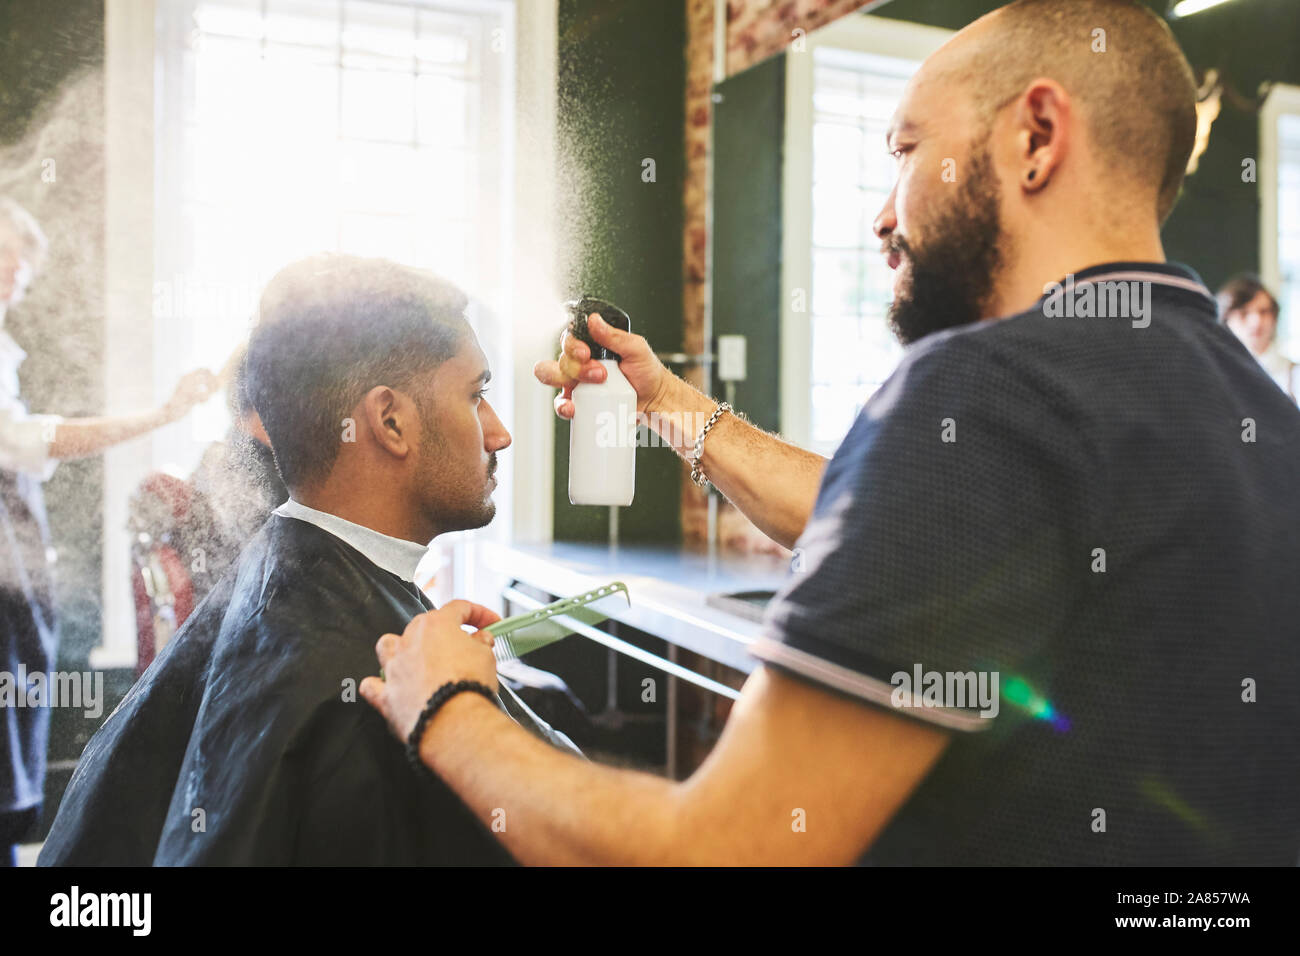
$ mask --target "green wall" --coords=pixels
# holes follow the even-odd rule
[[[685,121],[685,0],[559,0],[559,147],[563,158],[559,185],[563,275],[567,293],[596,295],[618,304],[631,315],[634,331],[645,335],[657,351],[680,351],[682,342],[684,139]],[[680,469],[675,455],[665,448],[638,448],[635,502],[620,512],[620,538],[625,541],[668,543],[680,540]],[[557,540],[605,540],[608,532],[608,508],[571,506],[567,494],[569,428],[561,421],[556,429],[554,535]],[[654,159],[655,182],[643,182],[643,160]]]
[[[757,426],[774,431],[780,428],[779,396],[781,300],[782,202],[785,102],[785,54],[779,54],[718,86],[714,128],[713,333],[746,335],[746,380],[737,384],[735,403]],[[715,381],[712,393],[721,396],[724,385]]]

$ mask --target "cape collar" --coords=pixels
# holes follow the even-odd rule
[[[405,581],[413,583],[417,566],[427,553],[428,546],[386,535],[372,529],[304,505],[291,498],[275,510],[274,514],[304,521],[314,525],[336,536],[354,548],[379,567],[396,575]]]

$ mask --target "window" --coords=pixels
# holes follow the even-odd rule
[[[1282,352],[1294,360],[1300,359],[1300,87],[1279,85],[1272,90],[1261,113],[1261,273],[1265,282],[1278,296],[1280,307],[1278,342]]]
[[[347,0],[164,0],[159,9],[163,85],[159,89],[156,143],[155,351],[161,387],[174,376],[178,356],[190,356],[189,365],[217,366],[245,336],[260,288],[283,265],[314,252],[337,251],[391,258],[442,274],[470,292],[476,303],[470,317],[484,336],[484,313],[500,315],[507,276],[509,239],[501,207],[507,173],[505,150],[513,115],[505,58],[491,51],[506,45],[506,7],[490,0],[468,4]],[[189,472],[206,443],[221,438],[228,424],[225,409],[213,402],[199,411],[189,434],[173,430],[155,443],[155,465]]]
[[[886,315],[892,296],[892,275],[881,254],[871,225],[893,186],[894,164],[885,147],[885,133],[906,82],[928,53],[947,38],[948,32],[869,16],[848,17],[812,35],[807,52],[791,51],[787,56],[787,141],[784,190],[785,198],[782,431],[789,439],[824,454],[833,453],[866,400],[893,370],[904,351],[887,328]]]
[[[553,0],[159,0],[147,4],[109,3],[105,15],[107,269],[105,382],[110,412],[126,412],[162,402],[184,368],[220,366],[246,334],[257,296],[274,271],[301,255],[330,250],[393,257],[447,276],[471,294],[469,315],[494,371],[492,402],[516,437],[501,463],[497,519],[476,535],[544,541],[551,532],[553,413],[531,380],[532,356],[551,350],[553,193],[557,8]],[[95,667],[131,666],[136,658],[127,530],[127,501],[145,476],[158,469],[188,475],[208,443],[223,436],[229,423],[221,402],[215,400],[196,414],[104,455],[103,642],[91,655]],[[437,558],[469,583],[473,541],[456,536]],[[515,150],[517,130],[525,136],[526,156]]]
[[[881,256],[871,223],[892,189],[893,163],[885,148],[885,133],[906,80],[919,64],[822,47],[814,52],[812,217],[811,354],[811,436],[814,449],[831,452],[847,432],[863,403],[894,368],[903,350],[886,326],[885,315],[892,297],[891,272]]]

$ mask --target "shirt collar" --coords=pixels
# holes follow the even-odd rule
[[[413,583],[417,567],[428,551],[428,546],[386,535],[372,529],[301,504],[291,497],[273,512],[278,515],[301,520],[314,525],[334,535],[360,552],[374,564],[406,581]]]
[[[1170,262],[1116,261],[1087,267],[1057,280],[1054,285],[1059,289],[1071,288],[1090,282],[1102,282],[1141,281],[1150,283],[1153,290],[1185,298],[1189,303],[1194,302],[1217,318],[1217,301],[1196,272],[1183,264]],[[1056,290],[1048,286],[1034,309],[1040,309],[1043,301]]]

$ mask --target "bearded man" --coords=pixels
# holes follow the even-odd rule
[[[829,463],[757,430],[664,370],[643,338],[589,320],[593,339],[622,357],[620,368],[671,443],[771,538],[802,553],[750,650],[760,659],[708,761],[679,783],[591,765],[542,748],[475,693],[458,693],[436,710],[433,691],[465,679],[493,686],[491,634],[464,634],[465,609],[425,614],[376,645],[385,679],[368,678],[361,690],[412,748],[483,817],[501,807],[513,822],[499,837],[520,860],[539,863],[1293,865],[1300,850],[1300,654],[1300,508],[1300,413],[1217,318],[1215,301],[1192,271],[1166,262],[1159,231],[1177,196],[1196,132],[1195,86],[1188,63],[1161,19],[1128,0],[1018,0],[963,29],[923,64],[904,91],[887,139],[899,175],[873,226],[896,273],[891,324],[910,348],[894,374],[868,401]],[[574,381],[604,381],[605,371],[580,342],[569,341],[564,361],[536,368],[568,418]],[[701,415],[714,421],[694,434],[674,434],[672,425]]]

